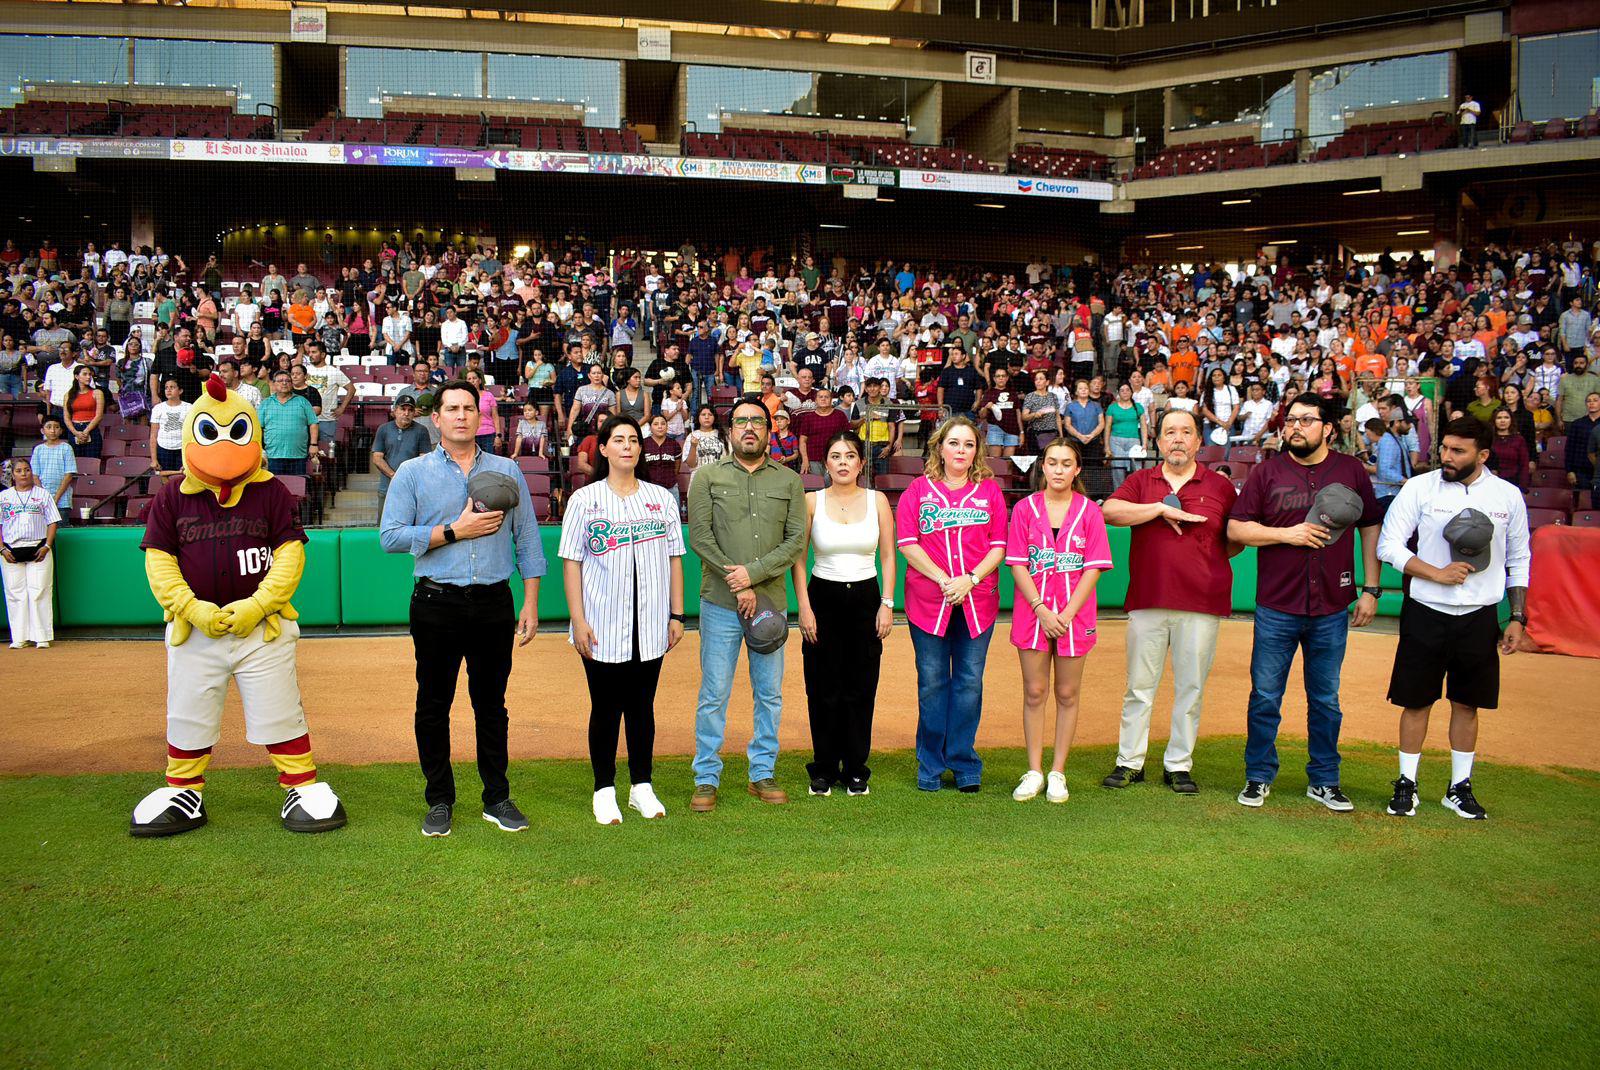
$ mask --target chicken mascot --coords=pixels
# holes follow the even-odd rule
[[[150,503],[143,543],[147,577],[156,600],[165,611],[168,685],[166,785],[147,795],[132,812],[131,833],[139,837],[168,836],[198,828],[207,822],[202,792],[211,753],[220,736],[224,700],[230,678],[240,689],[248,742],[265,746],[287,792],[280,815],[285,829],[320,833],[344,826],[348,817],[330,786],[318,781],[297,681],[295,612],[289,601],[303,574],[306,541],[291,493],[263,467],[263,432],[255,409],[213,374],[187,417],[183,432],[183,479],[169,481]]]

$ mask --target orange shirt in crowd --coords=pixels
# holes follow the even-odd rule
[[[308,304],[295,303],[290,305],[286,313],[286,318],[291,328],[292,333],[296,335],[304,335],[310,330],[315,321],[315,310]]]
[[[1490,309],[1485,314],[1490,323],[1495,337],[1502,337],[1507,333],[1508,325],[1508,312],[1503,309]],[[1486,343],[1486,349],[1490,348]]]
[[[1344,385],[1348,388],[1352,380],[1356,365],[1356,357],[1350,354],[1345,354],[1334,357],[1337,370]]]
[[[1180,381],[1187,382],[1193,387],[1197,376],[1200,363],[1199,354],[1195,351],[1174,350],[1168,361],[1172,381],[1175,383]]]
[[[1354,363],[1354,370],[1356,375],[1362,377],[1384,377],[1387,373],[1387,360],[1381,353],[1369,352],[1357,357]]]
[[[1165,390],[1170,384],[1170,375],[1168,370],[1158,368],[1150,371],[1146,376],[1147,386],[1153,390]]]
[[[1198,324],[1190,324],[1186,325],[1179,323],[1171,326],[1167,331],[1173,344],[1181,339],[1186,338],[1193,342],[1198,339],[1200,328]]]

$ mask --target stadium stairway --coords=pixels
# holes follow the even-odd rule
[[[380,476],[375,470],[366,473],[352,472],[346,477],[345,486],[338,492],[323,521],[323,526],[336,527],[367,526],[376,524],[378,519],[379,489]]]

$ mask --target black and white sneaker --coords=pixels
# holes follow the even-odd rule
[[[1271,794],[1271,786],[1266,783],[1252,780],[1247,782],[1246,787],[1237,795],[1237,800],[1241,805],[1253,808],[1259,808],[1263,805],[1265,798]]]
[[[863,780],[848,783],[846,788],[848,796],[854,797],[861,796],[866,796],[870,794],[869,783]]]
[[[831,781],[825,777],[811,777],[808,790],[811,796],[817,796],[826,797],[831,795]]]
[[[483,818],[506,832],[518,832],[526,830],[529,826],[529,822],[512,800],[508,798],[490,807],[486,807],[483,812]]]
[[[427,837],[444,837],[450,835],[452,827],[452,805],[441,803],[433,806],[428,810],[423,820],[421,828],[422,834]]]
[[[191,788],[177,788],[169,786],[154,790],[135,807],[130,824],[130,834],[135,837],[146,838],[170,836],[193,830],[205,825],[208,821],[201,793]]]
[[[1121,789],[1133,784],[1142,783],[1145,779],[1145,774],[1142,768],[1138,769],[1118,765],[1102,781],[1102,787]]]
[[[1348,812],[1354,809],[1353,803],[1343,794],[1338,784],[1333,785],[1309,786],[1306,793],[1308,797],[1320,803],[1330,810],[1338,812]]]
[[[347,824],[347,815],[340,800],[326,783],[318,781],[308,785],[288,789],[281,811],[281,819],[285,828],[292,832],[317,833],[335,830]]]
[[[1487,816],[1486,812],[1476,800],[1472,790],[1471,779],[1467,778],[1451,786],[1445,797],[1441,801],[1443,806],[1455,812],[1462,818],[1472,820],[1485,820]]]
[[[1416,782],[1403,775],[1393,782],[1394,794],[1385,810],[1390,815],[1411,817],[1416,815],[1416,803],[1418,788]]]

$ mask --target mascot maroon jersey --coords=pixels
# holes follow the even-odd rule
[[[273,549],[291,540],[308,541],[297,517],[295,499],[279,479],[247,484],[237,505],[222,509],[213,493],[182,494],[180,480],[172,479],[156,494],[145,514],[147,528],[140,549],[154,549],[172,554],[197,597],[220,606],[252,595],[271,566]]]

